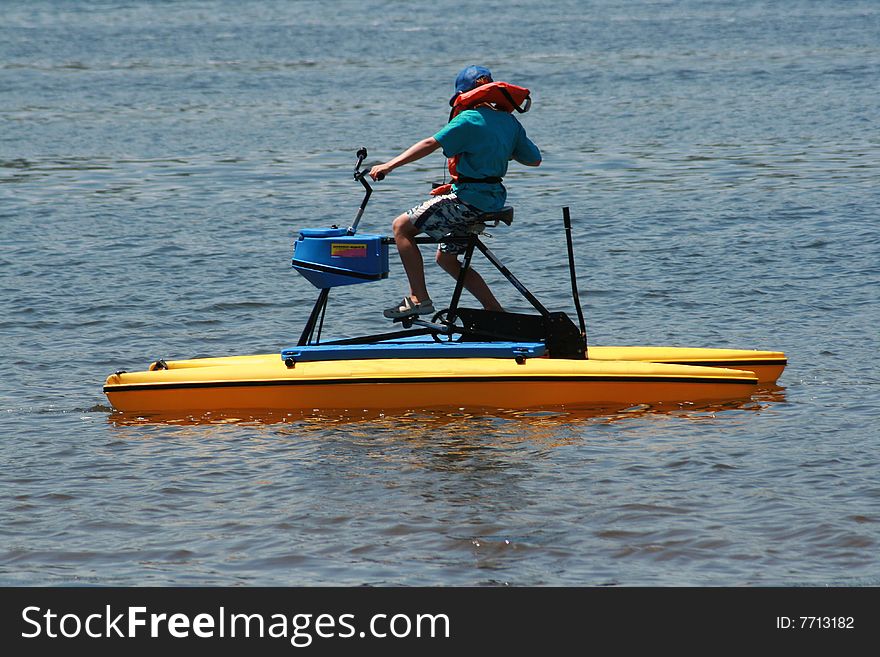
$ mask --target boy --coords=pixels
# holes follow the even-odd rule
[[[456,158],[457,180],[453,182],[451,193],[438,195],[398,216],[392,223],[394,239],[410,285],[410,293],[399,303],[384,311],[384,317],[394,319],[433,313],[434,308],[426,287],[422,257],[414,238],[424,232],[438,239],[446,235],[467,235],[482,213],[496,211],[504,207],[506,192],[501,180],[511,159],[528,166],[539,166],[542,155],[517,119],[509,112],[496,108],[487,101],[459,113],[439,132],[414,144],[395,158],[371,168],[370,175],[373,180],[380,180],[396,168],[424,157],[442,147],[445,157]],[[459,73],[455,82],[455,92],[449,103],[453,105],[457,96],[493,82],[491,72],[483,66],[468,66]],[[463,285],[488,310],[502,311],[501,307],[482,277],[470,267]],[[461,267],[457,256],[465,250],[463,245],[441,242],[436,255],[436,262],[453,277],[458,277]]]

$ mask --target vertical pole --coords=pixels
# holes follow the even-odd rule
[[[563,219],[566,237],[571,282],[573,298],[578,317],[580,330],[586,357],[588,349],[584,315],[581,308],[578,291],[572,240],[571,231],[571,220],[568,206],[562,207],[563,213]]]
[[[451,301],[448,313],[447,320],[451,324],[455,319],[455,314],[464,286],[464,281],[469,269],[472,258],[474,247],[477,243],[478,239],[476,235],[469,235],[466,249]]]
[[[296,346],[304,346],[310,344],[312,336],[319,318],[322,314],[326,306],[329,294],[331,288],[321,288],[318,298],[312,310],[299,340]]]

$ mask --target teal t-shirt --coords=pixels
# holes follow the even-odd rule
[[[447,159],[460,154],[456,171],[461,175],[474,178],[502,177],[506,174],[509,161],[513,159],[526,164],[541,161],[541,152],[527,136],[524,128],[512,114],[485,107],[462,111],[434,136],[441,146]],[[486,212],[498,210],[505,205],[506,191],[502,183],[455,183],[452,189],[462,201]]]

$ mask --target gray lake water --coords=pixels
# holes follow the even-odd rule
[[[487,2],[472,6],[454,2],[159,2],[35,1],[0,5],[0,341],[0,585],[404,585],[627,586],[880,585],[880,376],[877,369],[880,346],[880,166],[880,4],[872,0]],[[791,362],[777,385],[743,404],[659,411],[641,407],[610,415],[567,412],[428,413],[370,416],[201,417],[167,423],[123,417],[111,410],[100,387],[114,369],[141,369],[154,359],[273,352],[295,343],[316,293],[288,264],[298,228],[350,223],[362,196],[351,176],[355,150],[366,145],[370,162],[385,160],[444,125],[455,73],[469,63],[484,63],[501,79],[533,89],[534,109],[520,119],[546,158],[539,169],[512,166],[506,181],[517,218],[488,244],[550,309],[572,311],[560,207],[571,206],[580,288],[591,344],[653,344],[783,350]],[[393,255],[390,280],[335,290],[323,334],[341,336],[386,329],[379,313],[406,288],[400,261]],[[378,182],[360,230],[387,233],[392,217],[423,199],[445,165],[438,153]],[[505,307],[528,311],[515,289],[488,275]],[[451,291],[452,281],[429,263],[429,284],[436,299]]]

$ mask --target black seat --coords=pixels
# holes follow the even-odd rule
[[[492,225],[496,226],[500,223],[510,226],[513,220],[514,208],[511,206],[506,206],[497,211],[482,213],[479,217],[479,221],[484,224],[492,223]]]

